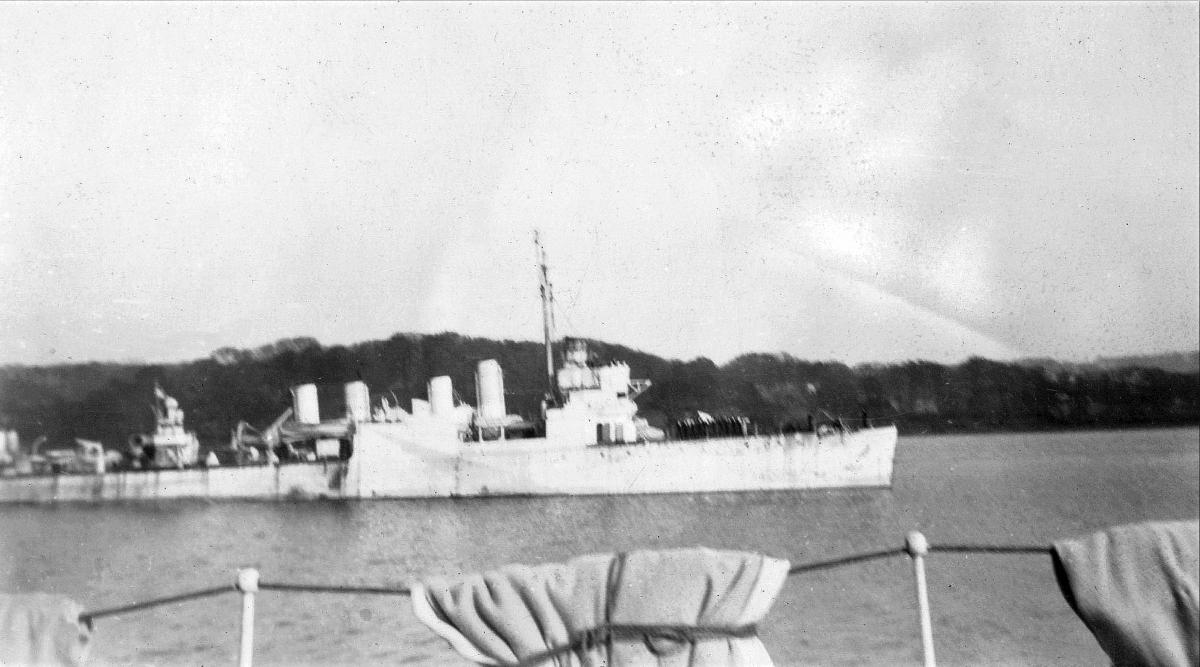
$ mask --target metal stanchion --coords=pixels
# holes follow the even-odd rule
[[[259,573],[255,568],[245,568],[238,571],[237,588],[242,594],[242,607],[239,660],[239,667],[251,667],[252,663],[254,639],[255,595],[258,591]]]
[[[919,618],[921,630],[924,665],[928,667],[936,667],[936,662],[932,633],[932,626],[924,564],[924,557],[929,551],[928,542],[922,533],[913,530],[906,537],[906,550],[912,559],[917,591]]]

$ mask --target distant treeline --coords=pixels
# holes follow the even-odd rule
[[[717,416],[744,416],[767,432],[805,423],[810,414],[818,423],[839,417],[856,426],[864,414],[874,422],[895,422],[905,433],[1200,424],[1200,374],[1171,372],[1157,368],[1064,364],[1043,360],[1005,364],[976,357],[955,366],[919,361],[851,367],[840,363],[804,361],[785,354],[746,354],[720,366],[703,357],[688,361],[669,360],[621,346],[593,341],[590,346],[598,361],[627,361],[635,378],[649,378],[654,385],[638,399],[642,415],[661,428],[701,410]],[[188,427],[197,431],[205,447],[223,447],[239,419],[262,428],[290,406],[289,386],[307,382],[318,384],[323,419],[344,414],[343,382],[365,380],[377,405],[381,395],[408,408],[412,398],[426,398],[426,380],[436,375],[449,375],[461,400],[475,404],[474,369],[479,359],[497,359],[503,368],[508,412],[536,417],[547,385],[542,346],[533,342],[481,339],[446,333],[433,335],[398,334],[388,339],[347,346],[324,346],[309,338],[288,339],[252,350],[220,349],[207,359],[175,364],[90,364],[0,367],[0,422],[19,431],[23,444],[45,434],[48,447],[68,446],[75,437],[100,440],[108,447],[123,447],[130,434],[153,429],[153,386],[156,381],[186,409]]]

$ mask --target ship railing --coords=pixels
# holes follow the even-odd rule
[[[97,619],[122,615],[170,604],[175,604],[235,592],[240,594],[241,605],[238,667],[251,667],[253,663],[255,610],[256,595],[260,592],[411,596],[411,589],[404,587],[391,587],[282,583],[260,581],[260,571],[253,568],[239,569],[234,583],[144,601],[121,606],[80,613],[79,620],[91,628]],[[903,546],[851,555],[838,558],[792,565],[787,573],[790,577],[906,555],[911,559],[924,666],[935,667],[936,661],[925,562],[926,556],[935,553],[972,553],[1014,555],[1050,555],[1053,547],[1039,546],[960,544],[930,545],[923,533],[914,531],[907,534]]]

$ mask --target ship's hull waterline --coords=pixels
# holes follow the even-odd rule
[[[185,498],[287,500],[324,498],[345,499],[563,495],[610,495],[747,491],[890,486],[897,435],[895,426],[824,435],[802,434],[583,447],[554,447],[539,439],[473,443],[414,437],[407,429],[365,424],[355,435],[355,454],[347,461],[185,470],[134,471],[94,475],[65,475],[0,479],[0,501],[9,503],[134,501]]]

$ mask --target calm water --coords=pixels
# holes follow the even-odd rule
[[[802,562],[900,545],[907,530],[921,529],[933,542],[1039,544],[1121,523],[1155,519],[1195,519],[1200,513],[1200,430],[1172,430],[901,438],[892,490],[594,498],[498,499],[291,504],[178,502],[155,505],[16,507],[0,508],[0,582],[6,590],[62,592],[94,609],[233,581],[238,566],[258,566],[267,581],[385,585],[405,583],[414,576],[479,570],[514,561],[539,564],[588,552],[699,545],[757,551]],[[1058,593],[1047,556],[934,555],[928,564],[938,657],[945,664],[1100,664],[1106,659]],[[892,664],[920,660],[909,562],[895,559],[790,579],[762,629],[763,640],[778,664]],[[264,593],[259,596],[257,659],[262,664],[347,663],[463,664],[416,621],[403,598]],[[239,600],[232,594],[99,621],[92,656],[97,663],[228,664],[236,658]]]

